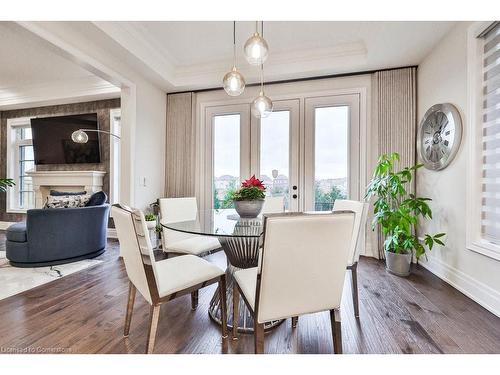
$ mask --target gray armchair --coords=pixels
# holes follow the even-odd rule
[[[12,265],[18,267],[34,267],[54,265],[68,263],[83,259],[96,257],[104,252],[106,245],[107,227],[110,207],[108,203],[102,205],[74,208],[48,209],[36,209],[28,210],[26,222],[17,223],[9,227],[6,234],[6,256]]]

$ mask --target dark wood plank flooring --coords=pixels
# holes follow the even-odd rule
[[[495,316],[423,268],[417,266],[410,278],[400,278],[386,273],[383,262],[363,257],[359,266],[360,304],[360,320],[354,319],[350,293],[350,278],[348,273],[341,310],[344,353],[500,353],[500,319]],[[105,261],[99,265],[0,301],[0,349],[4,352],[127,353],[143,353],[145,349],[149,309],[142,297],[138,294],[129,338],[123,338],[122,333],[128,287],[128,281],[122,260],[118,256],[118,243],[110,239],[107,252],[99,258]],[[253,336],[241,334],[238,341],[229,339],[222,343],[219,327],[208,318],[207,308],[215,287],[209,287],[200,292],[198,309],[191,312],[189,295],[162,306],[155,353],[253,353]],[[292,330],[290,319],[265,336],[265,353],[329,353],[333,351],[329,316],[326,312],[301,317],[297,328]],[[220,252],[209,256],[209,260],[222,266],[226,263],[224,254]],[[3,247],[4,233],[0,232],[0,247]]]

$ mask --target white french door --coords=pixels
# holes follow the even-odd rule
[[[206,150],[204,164],[205,174],[203,208],[221,208],[230,190],[239,187],[241,181],[254,174],[265,182],[268,196],[284,196],[286,210],[294,211],[315,210],[331,210],[335,199],[342,198],[359,199],[359,94],[310,97],[274,101],[273,113],[268,117],[260,120],[250,116],[250,104],[227,105],[207,107],[205,114],[205,132]]]
[[[305,98],[304,167],[304,175],[303,204],[304,210],[327,211],[333,209],[333,202],[337,199],[359,199],[359,140],[360,136],[359,129],[360,122],[359,113],[359,95],[354,94],[350,95],[341,95]]]
[[[259,119],[253,117],[251,127],[251,173],[263,180],[267,188],[267,196],[283,196],[286,210],[299,211],[298,193],[299,185],[299,161],[300,147],[299,143],[300,105],[299,99],[277,101],[273,103],[273,111],[267,118]]]

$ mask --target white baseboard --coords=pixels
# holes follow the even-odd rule
[[[0,221],[0,230],[6,230],[10,225],[14,224],[14,222],[10,222]]]
[[[427,262],[425,261],[420,261],[419,264],[479,304],[500,318],[500,292],[481,282],[467,274],[449,265],[434,257],[429,257]]]

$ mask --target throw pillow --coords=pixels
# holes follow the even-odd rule
[[[91,195],[90,198],[86,204],[86,206],[99,206],[104,204],[107,200],[107,196],[102,190]]]
[[[44,208],[52,209],[53,208],[69,208],[84,207],[89,200],[91,196],[86,194],[84,195],[76,195],[54,196],[48,196]]]

